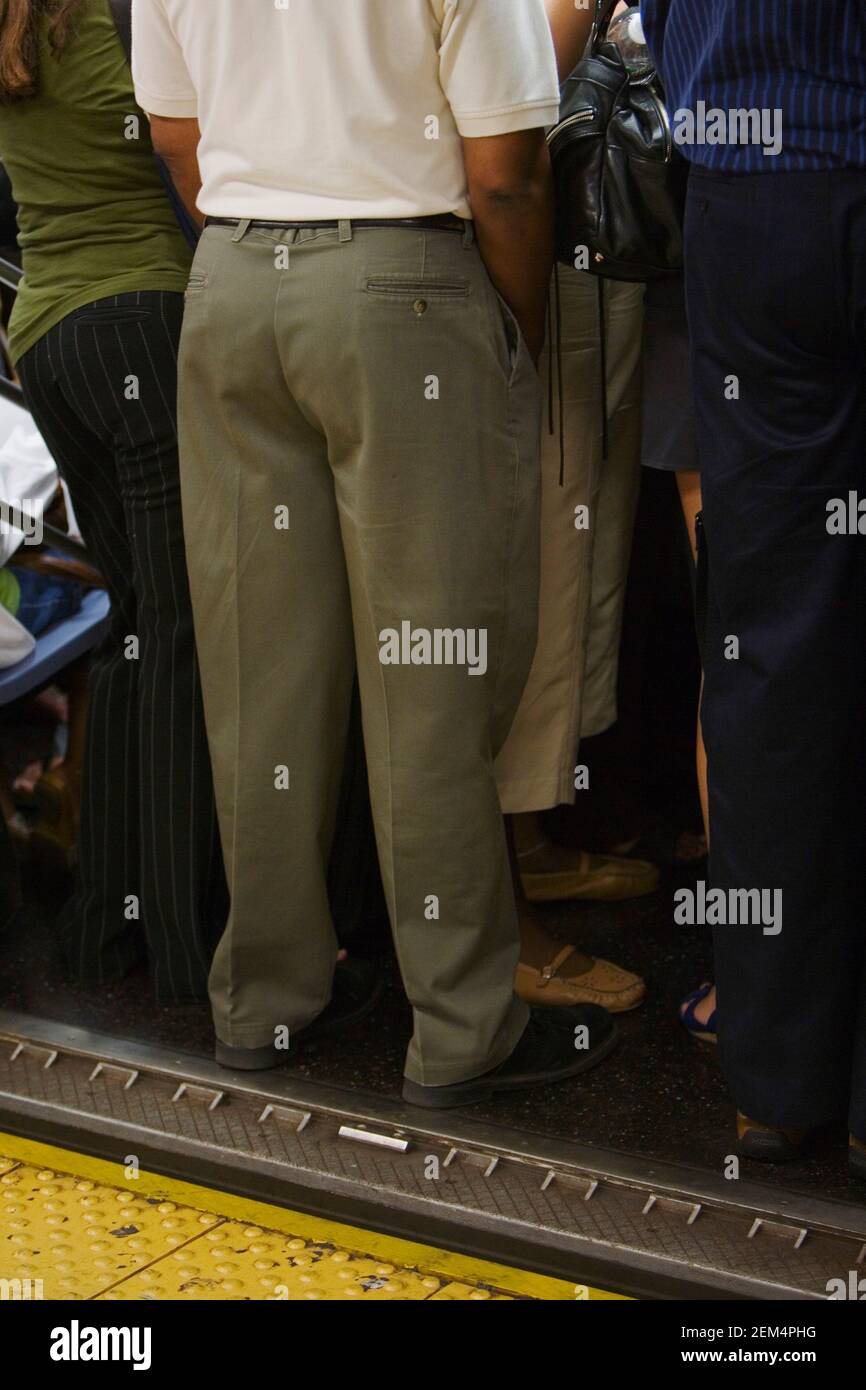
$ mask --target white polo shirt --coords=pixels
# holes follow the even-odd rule
[[[401,218],[450,212],[470,217],[460,137],[490,136],[554,124],[558,116],[559,96],[554,50],[542,0],[133,0],[133,68],[137,101],[149,113],[165,117],[198,117],[202,134],[199,156],[203,185],[198,207],[207,215],[280,221],[344,218]]]

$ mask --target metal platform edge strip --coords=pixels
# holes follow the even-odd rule
[[[853,1267],[862,1267],[866,1256],[866,1212],[848,1204],[804,1197],[740,1180],[733,1201],[732,1184],[713,1174],[502,1128],[451,1112],[443,1122],[400,1102],[319,1085],[280,1073],[250,1075],[227,1072],[209,1060],[0,1009],[0,1041],[8,1067],[28,1056],[46,1073],[65,1059],[80,1070],[88,1089],[107,1082],[126,1093],[140,1085],[162,1085],[174,1106],[193,1105],[206,1117],[225,1104],[252,1107],[260,1123],[283,1121],[298,1137],[315,1118],[355,1156],[364,1150],[393,1157],[426,1147],[438,1149],[445,1167],[456,1157],[473,1162],[494,1198],[496,1182],[520,1165],[520,1176],[536,1179],[541,1193],[557,1183],[579,1189],[585,1202],[600,1188],[639,1202],[642,1215],[680,1208],[689,1229],[704,1209],[736,1219],[750,1240],[763,1230],[790,1233],[795,1251],[818,1234],[841,1241]],[[589,1283],[637,1298],[805,1299],[825,1296],[782,1279],[758,1279],[732,1269],[641,1248],[640,1241],[605,1243],[576,1230],[556,1230],[504,1211],[447,1202],[379,1179],[325,1170],[114,1117],[82,1105],[62,1104],[11,1088],[0,1082],[0,1122],[9,1130],[116,1161],[132,1149],[148,1169],[406,1238],[435,1244],[581,1284]]]

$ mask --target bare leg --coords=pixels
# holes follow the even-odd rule
[[[700,473],[696,471],[683,471],[676,474],[684,518],[693,550],[693,557],[696,562],[696,518],[702,507],[701,482]],[[707,761],[699,709],[697,719],[696,742],[696,766],[699,792],[705,836],[709,846]],[[702,1023],[706,1023],[716,1008],[716,991],[714,987],[695,1009],[695,1017]]]
[[[537,843],[530,836],[541,834],[537,815],[527,813],[504,818],[520,933],[520,960],[515,979],[515,992],[532,1006],[559,1007],[583,1003],[599,1004],[613,1012],[623,1012],[637,1007],[645,996],[645,985],[639,976],[610,962],[591,957],[570,944],[557,939],[548,932],[538,911],[526,898],[518,865],[518,852],[521,845]]]
[[[561,943],[551,936],[542,923],[537,912],[525,898],[516,856],[516,840],[524,844],[524,836],[532,834],[534,828],[538,830],[539,840],[541,836],[537,815],[533,813],[524,813],[518,816],[505,816],[506,833],[521,939],[520,961],[524,964],[540,970],[549,964],[561,947]],[[594,963],[594,959],[575,949],[563,972],[566,977],[575,977],[589,971]]]
[[[696,471],[684,471],[676,474],[683,513],[692,548],[693,558],[697,562],[696,539],[696,519],[702,508],[702,503],[700,473]],[[698,712],[696,758],[698,784],[705,835],[709,844],[707,773],[707,763],[699,713]]]

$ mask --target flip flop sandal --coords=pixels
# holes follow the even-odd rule
[[[714,1009],[712,1013],[704,1024],[695,1017],[695,1009],[707,996],[713,988],[712,982],[704,982],[700,987],[687,996],[683,1003],[679,1016],[681,1022],[692,1037],[699,1041],[712,1044],[717,1044],[716,1022],[718,1009]]]

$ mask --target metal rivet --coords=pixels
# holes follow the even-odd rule
[[[428,305],[427,301],[422,299],[414,301],[413,308],[415,313],[420,316],[427,312]]]

